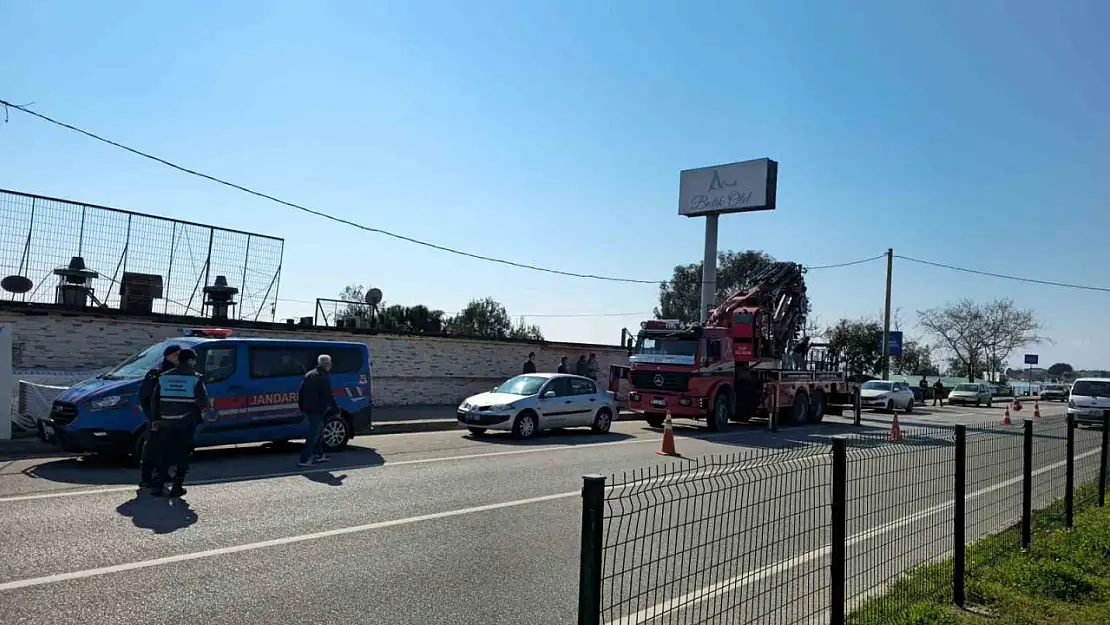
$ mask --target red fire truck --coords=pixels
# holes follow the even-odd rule
[[[800,337],[808,308],[802,265],[778,261],[753,278],[751,289],[738,291],[710,311],[706,324],[683,324],[673,320],[653,320],[642,322],[630,355],[630,409],[643,414],[650,425],[660,427],[668,410],[673,416],[705,420],[710,430],[718,431],[727,427],[730,421],[747,422],[754,418],[768,418],[777,411],[778,422],[786,426],[820,422],[826,414],[841,414],[845,408],[853,405],[859,388],[838,367],[826,344],[810,344],[809,339]]]

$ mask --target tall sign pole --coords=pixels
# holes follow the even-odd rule
[[[716,304],[716,269],[719,213],[706,214],[702,279],[700,299],[700,322],[705,323],[708,318],[709,309]]]
[[[716,304],[716,268],[719,215],[727,213],[750,212],[776,209],[778,163],[768,158],[681,171],[680,179],[679,215],[706,218],[702,279],[700,301],[700,319],[703,323],[708,320],[709,309]]]
[[[882,380],[889,380],[890,348],[891,306],[893,252],[892,248],[888,248],[887,255],[886,283],[885,296],[884,321],[882,345]]]

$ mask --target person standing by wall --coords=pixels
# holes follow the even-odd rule
[[[587,360],[585,355],[580,355],[576,363],[576,370],[575,374],[581,376],[587,376],[588,366]]]
[[[933,401],[932,406],[937,406],[939,400],[941,408],[943,405],[943,395],[944,387],[939,377],[938,380],[934,383],[933,388]]]
[[[156,366],[148,371],[141,382],[138,395],[141,409],[147,421],[147,427],[146,440],[141,451],[141,475],[139,484],[140,488],[154,488],[154,472],[162,450],[164,437],[161,432],[157,432],[152,429],[154,409],[152,402],[158,379],[160,375],[177,367],[180,346],[171,345],[164,348],[162,361]]]
[[[189,468],[189,458],[193,450],[196,429],[209,405],[209,400],[202,376],[194,370],[197,355],[193,350],[186,348],[178,351],[178,366],[158,376],[153,398],[154,418],[150,427],[162,437],[163,446],[159,454],[159,460],[153,476],[152,495],[161,497],[165,483],[169,481],[169,466],[174,465],[173,485],[168,494],[172,497],[180,497],[186,494],[183,483]]]
[[[302,381],[298,396],[298,404],[301,412],[305,414],[308,426],[305,443],[300,456],[298,467],[309,467],[328,460],[323,450],[322,428],[325,417],[338,411],[332,390],[330,375],[332,360],[329,355],[323,354],[318,356],[317,367],[306,373]]]
[[[565,374],[568,373],[567,362],[567,357],[563,355],[560,359],[560,363],[557,369],[557,373]]]
[[[591,353],[586,364],[586,377],[587,377],[596,382],[598,378],[599,370],[599,364],[595,353]]]
[[[522,370],[522,374],[527,374],[536,373],[536,366],[534,360],[535,356],[535,352],[529,352],[527,359],[524,364]]]

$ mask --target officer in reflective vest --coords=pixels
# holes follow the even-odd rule
[[[150,425],[153,421],[153,410],[151,402],[157,382],[159,376],[177,366],[180,347],[176,345],[171,345],[166,347],[163,353],[163,360],[156,366],[148,371],[141,383],[139,393],[140,404],[143,413],[148,422],[148,429],[145,442],[141,450],[141,472],[140,487],[154,487],[153,477],[154,470],[161,452],[161,436],[150,429]]]
[[[189,468],[189,457],[193,449],[195,431],[204,416],[208,415],[209,401],[202,377],[194,368],[197,356],[193,350],[185,348],[178,352],[178,366],[158,376],[152,403],[152,431],[156,432],[163,448],[151,485],[153,495],[161,497],[165,485],[169,480],[168,469],[175,464],[172,487],[168,496],[179,497],[186,493],[182,483]]]

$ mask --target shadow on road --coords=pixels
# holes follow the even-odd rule
[[[301,445],[285,443],[254,446],[199,449],[193,453],[189,482],[224,483],[262,479],[283,475],[305,474],[308,479],[338,486],[346,476],[336,477],[328,472],[381,466],[387,462],[374,448],[350,445],[342,451],[334,453],[328,466],[317,470],[299,471],[296,466]],[[61,483],[96,486],[118,485],[137,482],[139,475],[138,468],[107,462],[94,456],[85,456],[50,461],[28,467],[21,472],[28,477]]]
[[[198,521],[198,516],[183,498],[155,497],[145,492],[140,492],[132,499],[119,505],[116,512],[122,516],[130,517],[134,526],[143,529],[151,530],[154,534],[167,534],[194,524]]]
[[[533,437],[525,440],[515,439],[510,432],[490,432],[477,436],[473,434],[465,434],[463,438],[490,443],[511,446],[540,446],[559,445],[576,446],[619,441],[633,438],[630,434],[611,432],[604,434],[595,434],[587,429],[556,429],[537,433]]]
[[[319,471],[304,474],[304,477],[310,481],[332,486],[343,486],[344,481],[347,477],[347,474],[336,475],[330,471]]]

